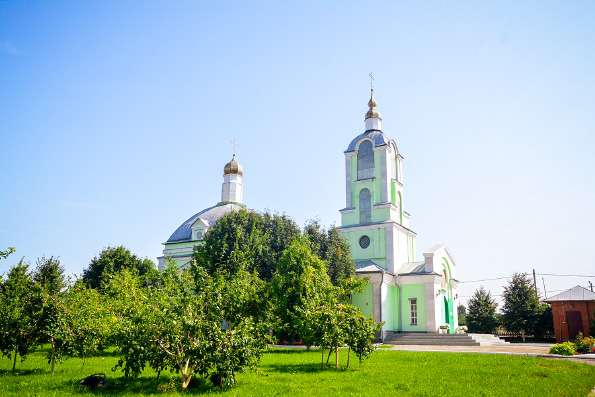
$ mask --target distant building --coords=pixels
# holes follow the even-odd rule
[[[243,201],[243,169],[236,159],[234,154],[229,162],[224,166],[222,190],[220,202],[197,213],[191,217],[178,227],[164,244],[163,256],[158,258],[159,268],[163,268],[167,259],[174,260],[179,267],[187,267],[192,260],[194,247],[201,244],[204,236],[208,229],[214,225],[216,221],[231,211],[245,208]]]
[[[551,305],[552,309],[555,337],[557,341],[574,340],[580,331],[585,336],[590,336],[590,322],[595,320],[595,293],[587,289],[580,286],[576,286],[570,289],[544,300]]]
[[[455,259],[443,244],[437,244],[423,253],[424,261],[416,261],[416,235],[411,226],[410,220],[411,216],[406,210],[404,190],[403,165],[404,158],[395,141],[382,132],[382,121],[372,90],[365,119],[365,131],[353,139],[345,151],[346,191],[346,206],[341,211],[341,233],[349,242],[356,265],[356,274],[369,280],[367,287],[363,292],[354,296],[352,301],[366,314],[378,322],[383,322],[383,336],[393,332],[420,332],[437,333],[448,324],[449,333],[454,333],[458,325],[457,311],[458,301]],[[435,192],[436,203],[440,200],[441,192]]]

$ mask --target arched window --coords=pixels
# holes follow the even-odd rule
[[[360,191],[359,196],[359,204],[360,220],[360,224],[365,224],[371,222],[371,195],[370,191],[366,188],[365,188]]]
[[[373,147],[371,141],[365,140],[359,145],[357,157],[357,178],[360,179],[372,178],[374,175],[374,158]]]

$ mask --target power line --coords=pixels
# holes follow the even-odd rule
[[[564,274],[544,273],[536,273],[536,275],[544,276],[567,277],[578,277],[595,278],[595,275],[590,275],[568,274]],[[506,276],[491,278],[484,279],[474,280],[459,281],[459,283],[472,283],[488,281],[494,281],[498,280],[509,279],[513,277],[512,275],[510,276]]]
[[[547,276],[567,277],[580,277],[595,278],[595,275],[586,275],[568,274],[562,274],[544,273],[537,273],[538,275]]]
[[[512,278],[512,276],[504,276],[506,277],[501,277],[485,279],[476,280],[460,281],[460,283],[471,283],[487,281],[493,281],[497,280],[508,279]]]

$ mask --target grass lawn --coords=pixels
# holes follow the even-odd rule
[[[439,353],[378,350],[361,367],[353,355],[351,370],[320,369],[320,352],[297,349],[271,351],[265,354],[258,369],[237,375],[237,387],[225,392],[220,392],[201,382],[185,393],[167,390],[170,377],[177,382],[175,375],[165,374],[158,385],[153,371],[148,370],[138,379],[129,381],[122,377],[120,372],[111,372],[118,358],[108,353],[102,356],[88,358],[84,363],[79,359],[69,359],[57,367],[56,373],[52,378],[43,352],[37,352],[29,356],[25,362],[17,364],[17,375],[11,375],[11,361],[7,359],[0,360],[0,396],[22,396],[26,395],[53,396],[78,394],[117,395],[173,395],[210,393],[224,395],[285,395],[300,396],[323,395],[327,396],[345,395],[480,396],[586,396],[595,385],[595,366],[565,361],[513,356],[464,353]],[[101,371],[107,375],[109,385],[104,389],[91,393],[78,386],[78,381],[85,376]],[[346,352],[342,352],[344,364]]]

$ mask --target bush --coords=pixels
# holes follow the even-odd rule
[[[591,352],[592,348],[595,344],[595,338],[589,337],[584,337],[580,332],[574,343],[576,351],[576,352],[585,354]]]
[[[574,343],[570,342],[564,342],[562,343],[556,344],[551,347],[549,353],[552,354],[556,354],[570,356],[576,354],[576,351]]]

